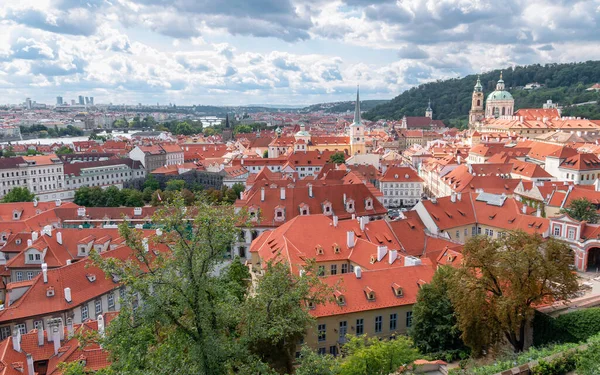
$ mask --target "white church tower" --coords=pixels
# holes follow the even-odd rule
[[[364,154],[366,151],[365,142],[365,138],[364,134],[365,130],[363,125],[361,121],[360,102],[359,97],[359,90],[357,86],[357,95],[355,107],[354,120],[350,127],[350,146],[352,155],[360,154]]]

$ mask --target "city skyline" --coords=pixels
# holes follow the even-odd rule
[[[599,3],[592,1],[555,2],[543,1],[524,2],[515,0],[504,3],[501,9],[492,1],[473,2],[460,0],[439,2],[355,0],[331,1],[309,0],[288,0],[236,1],[225,6],[220,1],[208,0],[200,4],[190,1],[155,1],[127,0],[111,2],[103,0],[28,0],[0,6],[0,72],[0,91],[6,103],[21,103],[27,98],[52,105],[60,95],[68,103],[81,95],[95,98],[95,103],[164,104],[192,105],[305,104],[351,100],[356,84],[360,82],[363,99],[390,99],[417,84],[510,66],[535,63],[570,62],[599,59],[597,26],[600,15]]]

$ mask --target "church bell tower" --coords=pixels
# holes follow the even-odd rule
[[[474,86],[474,90],[472,96],[472,104],[471,109],[469,112],[469,127],[472,128],[476,127],[485,117],[484,106],[484,96],[479,76],[478,76],[476,85]]]

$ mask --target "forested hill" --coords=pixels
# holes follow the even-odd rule
[[[585,91],[589,86],[600,82],[600,61],[590,61],[582,63],[556,64],[520,66],[503,69],[503,77],[507,89],[515,97],[515,108],[541,108],[548,98],[562,106],[592,101],[600,101],[600,93]],[[478,75],[470,75],[465,77],[423,84],[406,91],[387,103],[379,105],[367,112],[363,117],[371,120],[386,119],[399,119],[403,116],[423,116],[429,99],[431,99],[434,119],[440,119],[450,126],[466,125],[468,114],[471,104],[471,95]],[[594,105],[566,108],[563,113],[572,116],[583,116],[593,119],[600,119],[600,105]],[[481,74],[481,79],[485,96],[494,91],[501,69]],[[534,82],[545,85],[545,87],[534,90],[523,90],[523,86]]]

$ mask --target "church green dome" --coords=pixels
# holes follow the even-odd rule
[[[513,98],[511,94],[507,91],[500,91],[496,90],[489,94],[487,98],[487,101],[494,100],[513,100]]]
[[[303,130],[298,131],[295,135],[297,137],[310,137],[310,135],[307,131]]]

